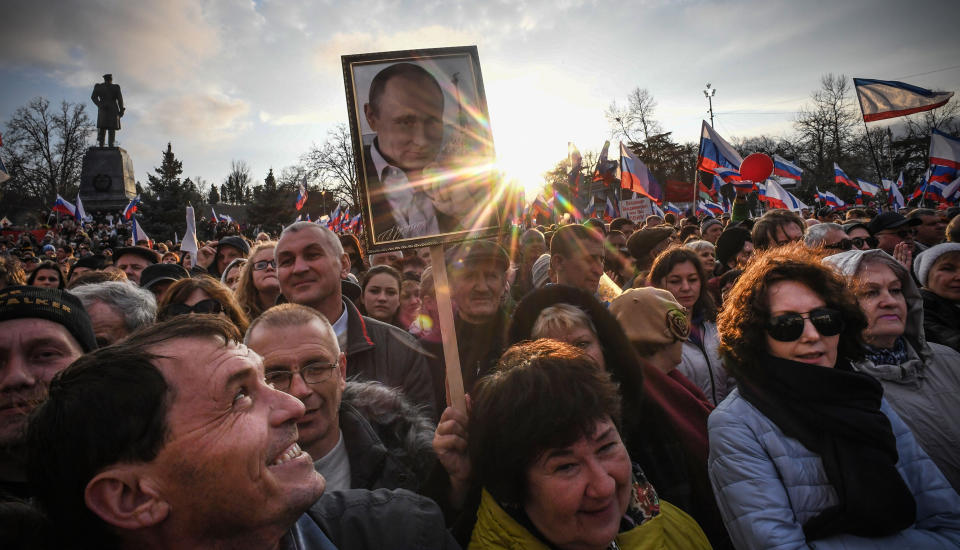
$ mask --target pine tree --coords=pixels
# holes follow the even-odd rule
[[[169,142],[166,150],[162,152],[161,165],[154,170],[155,174],[148,175],[149,192],[142,197],[143,205],[141,209],[144,229],[154,238],[160,240],[172,239],[175,231],[183,235],[185,228],[185,208],[188,204],[199,205],[203,199],[191,179],[181,180],[183,169],[182,162],[178,160],[172,150],[172,146]]]

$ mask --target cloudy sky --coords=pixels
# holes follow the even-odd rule
[[[3,30],[0,34],[0,120],[7,121],[15,109],[36,96],[84,103],[97,116],[88,95],[103,73],[110,72],[121,86],[128,110],[117,142],[130,152],[140,182],[159,163],[161,151],[169,140],[188,174],[221,184],[233,159],[248,161],[258,183],[272,166],[276,171],[291,164],[336,123],[348,121],[340,55],[414,48],[477,45],[498,157],[504,169],[530,189],[541,183],[540,175],[565,156],[569,140],[583,150],[598,150],[611,131],[602,114],[613,99],[622,101],[633,87],[647,88],[658,101],[657,119],[681,141],[696,140],[707,106],[702,90],[708,81],[718,90],[714,100],[717,130],[726,137],[789,133],[793,114],[828,72],[871,78],[900,79],[932,89],[960,90],[960,47],[955,39],[960,6],[955,0],[710,1],[646,0],[633,2],[448,0],[343,2],[308,0],[94,0],[82,2],[11,0],[5,3]]]

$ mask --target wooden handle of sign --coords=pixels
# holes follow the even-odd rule
[[[452,304],[443,249],[442,245],[434,245],[430,247],[431,259],[431,269],[433,274],[445,362],[447,395],[449,404],[459,411],[466,414],[466,407],[460,360],[454,321]]]

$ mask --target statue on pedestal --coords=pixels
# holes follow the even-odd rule
[[[97,126],[98,130],[98,143],[100,147],[104,147],[105,134],[108,137],[108,146],[114,148],[115,132],[121,128],[120,119],[123,115],[125,110],[119,85],[113,83],[111,74],[103,74],[104,82],[95,84],[92,94],[91,99],[98,108]]]

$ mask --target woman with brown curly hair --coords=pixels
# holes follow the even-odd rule
[[[821,263],[818,254],[797,243],[768,250],[749,264],[728,297],[719,316],[720,352],[739,385],[709,416],[709,475],[728,531],[736,548],[947,548],[960,543],[960,499],[921,448],[908,428],[883,398],[882,385],[871,376],[852,370],[850,362],[864,356],[859,336],[868,323],[841,275]]]
[[[158,304],[158,321],[163,321],[178,315],[197,313],[202,314],[221,314],[234,323],[241,333],[245,333],[249,323],[248,318],[234,297],[232,291],[221,282],[209,276],[204,275],[192,278],[181,279],[173,283],[165,292]]]
[[[279,283],[276,272],[276,265],[274,257],[276,241],[261,241],[252,248],[246,263],[241,269],[240,277],[235,292],[235,298],[250,319],[254,319],[267,309],[274,305],[280,293]]]

